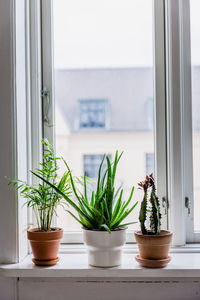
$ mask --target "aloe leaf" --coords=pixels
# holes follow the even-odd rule
[[[86,220],[79,214],[79,216],[80,220],[85,228],[92,229],[94,228],[94,225]]]
[[[85,199],[87,202],[88,204],[87,190],[86,176],[84,174],[84,193]]]
[[[113,197],[112,182],[112,172],[110,160],[108,156],[106,157],[107,161],[107,168],[108,166],[107,171],[108,169],[107,183],[106,190],[107,188],[106,194],[106,198],[108,209],[111,216],[112,212],[112,201]]]
[[[138,201],[131,207],[132,208],[128,210],[124,212],[124,213],[120,218],[120,219],[113,224],[112,227],[117,228],[124,219],[131,213],[138,203]]]
[[[104,197],[103,202],[107,216],[108,221],[110,224],[110,216],[107,203],[105,198]]]
[[[118,199],[114,209],[114,211],[112,215],[111,222],[112,223],[116,217],[119,212],[121,205],[121,201],[123,193],[123,188],[120,193],[119,199]]]
[[[138,222],[128,222],[130,223],[120,224],[118,227],[118,228],[125,227],[129,225],[136,224]]]
[[[105,158],[105,155],[104,155],[99,168],[98,174],[97,189],[97,195],[98,195],[100,187],[101,173],[102,166]]]
[[[123,156],[123,150],[120,154],[118,158],[118,151],[117,149],[115,156],[115,158],[113,166],[112,178],[113,186],[114,184],[115,178],[117,166],[118,163],[121,158],[122,154]]]
[[[92,191],[92,193],[90,205],[92,208],[94,205],[94,191]]]
[[[122,183],[118,188],[116,192],[115,194],[114,192],[113,202],[113,206],[116,200],[118,195],[122,188]]]
[[[115,177],[117,165],[118,159],[118,151],[116,151],[114,162],[113,166],[112,175],[112,183],[114,184]]]
[[[66,210],[73,218],[83,226],[84,226],[83,222],[74,215],[71,211],[67,210]]]
[[[131,202],[134,190],[134,188],[133,186],[128,200],[125,204],[124,202],[124,204],[120,210],[118,215],[114,216],[116,217],[116,219],[120,217],[121,217],[121,216],[129,204]],[[113,219],[114,221],[114,218]]]
[[[105,224],[102,224],[101,227],[105,229],[107,232],[111,233],[111,231],[109,227]]]

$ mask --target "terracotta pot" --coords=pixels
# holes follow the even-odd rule
[[[63,229],[59,228],[55,228],[55,229],[51,231],[45,232],[38,231],[37,227],[31,229],[27,231],[28,240],[30,240],[30,242],[34,258],[33,257],[33,262],[37,265],[46,265],[48,266],[55,265],[59,259],[57,255],[60,243],[61,238],[62,240],[63,234]]]
[[[170,246],[172,239],[172,234],[171,232],[162,230],[160,234],[158,235],[144,235],[140,232],[142,231],[135,232],[135,236],[138,246],[140,254],[140,257],[144,259],[158,260],[167,259]]]

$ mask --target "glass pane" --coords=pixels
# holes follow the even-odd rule
[[[191,10],[191,47],[192,69],[192,121],[193,129],[193,171],[194,193],[194,231],[200,231],[200,171],[200,20],[199,16],[200,6],[200,0],[190,0]]]
[[[142,199],[142,192],[137,189],[137,183],[145,178],[146,172],[154,172],[154,115],[153,74],[153,53],[152,49],[153,33],[153,0],[60,0],[54,2],[54,33],[55,75],[56,127],[56,147],[57,153],[63,156],[76,176],[82,176],[85,172],[96,181],[98,166],[104,153],[111,156],[111,160],[114,156],[115,150],[124,151],[118,170],[116,181],[117,186],[123,184],[124,192],[124,198],[128,198],[132,185],[135,185],[134,201]],[[67,231],[73,231],[80,230],[80,225],[67,214],[59,210],[58,225],[63,227]],[[139,205],[136,210],[126,221],[137,221]],[[129,229],[136,229],[139,225],[131,225]]]

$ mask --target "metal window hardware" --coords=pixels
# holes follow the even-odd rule
[[[168,211],[169,207],[169,202],[167,198],[166,197],[162,197],[162,206],[164,209],[164,214],[166,215]]]
[[[45,87],[41,90],[41,94],[43,101],[43,121],[46,125],[46,126],[51,127],[54,126],[50,124],[49,118],[48,113],[49,115],[50,101],[50,94],[49,90]]]
[[[190,216],[191,212],[191,202],[188,197],[185,197],[185,207],[187,208],[188,212],[188,216]]]

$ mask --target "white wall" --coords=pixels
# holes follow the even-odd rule
[[[0,263],[13,262],[17,261],[18,256],[17,251],[17,203],[15,199],[14,191],[11,191],[4,176],[15,177],[16,151],[16,141],[15,139],[16,127],[14,123],[14,115],[16,107],[15,102],[15,29],[14,25],[15,21],[14,14],[14,0],[7,0],[5,1],[1,0],[0,4],[0,81],[0,142],[0,204],[1,208],[0,213]]]
[[[56,300],[103,300],[158,300],[162,299],[167,300],[191,300],[200,299],[200,282],[193,280],[189,281],[189,280],[180,281],[166,278],[163,283],[159,278],[145,279],[141,283],[136,280],[128,281],[121,280],[109,281],[108,279],[104,281],[96,281],[92,278],[88,283],[86,280],[79,278],[76,282],[65,278],[38,278],[18,278],[0,278],[0,300]]]
[[[17,278],[1,278],[0,276],[0,300],[18,300],[17,295]]]

